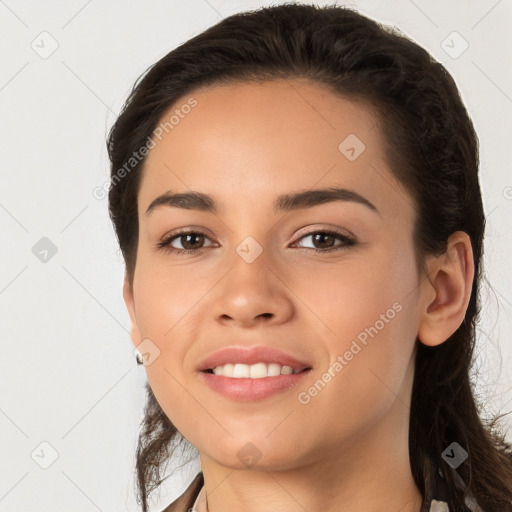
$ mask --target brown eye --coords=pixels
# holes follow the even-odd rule
[[[196,245],[202,241],[204,242],[204,235],[197,233],[189,233],[187,234],[183,234],[176,238],[181,242],[184,249],[188,250],[192,249],[197,249]]]
[[[330,234],[324,233],[317,233],[311,236],[314,244],[317,248],[326,248],[332,247],[335,243],[335,236]],[[317,244],[321,245],[319,247],[315,244]]]
[[[167,252],[180,255],[197,253],[202,249],[213,245],[204,246],[204,242],[209,239],[204,233],[195,231],[183,231],[170,235],[156,245],[158,248]],[[356,244],[355,240],[339,232],[330,230],[321,230],[312,232],[301,237],[300,240],[311,237],[313,241],[313,247],[304,247],[304,249],[322,253],[343,249]],[[182,248],[176,247],[172,244],[177,241],[181,244]],[[341,243],[334,243],[337,238]]]
[[[306,250],[312,250],[318,252],[328,252],[344,248],[355,245],[355,240],[341,233],[330,230],[322,230],[320,231],[316,231],[302,236],[299,240],[310,238],[313,240],[313,247],[305,247]],[[335,239],[341,240],[342,243],[335,244]]]
[[[165,239],[157,244],[158,248],[170,253],[187,254],[192,254],[197,252],[204,247],[209,247],[203,245],[205,240],[209,238],[203,233],[194,231],[183,231],[165,238]],[[176,247],[172,245],[176,240],[181,244],[183,248]]]

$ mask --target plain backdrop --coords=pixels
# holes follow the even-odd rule
[[[129,319],[122,297],[123,263],[107,212],[107,201],[92,194],[110,178],[104,140],[134,81],[146,68],[184,41],[232,13],[281,2],[202,0],[162,1],[78,0],[58,1],[0,0],[0,152],[0,258],[1,391],[0,398],[0,512],[49,512],[134,511],[134,450],[144,402],[145,369],[135,364],[129,333]],[[481,149],[481,184],[487,219],[484,264],[487,278],[482,291],[484,314],[478,330],[479,397],[485,398],[489,414],[512,410],[511,288],[512,282],[510,219],[512,215],[511,143],[512,139],[512,2],[504,0],[445,0],[347,1],[369,17],[394,25],[421,45],[446,66],[457,82],[479,136]],[[154,501],[152,511],[159,511],[183,491],[199,467],[195,462],[169,478]],[[512,426],[510,415],[504,418],[505,427]]]

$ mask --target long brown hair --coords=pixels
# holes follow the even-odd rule
[[[303,77],[319,83],[335,94],[368,102],[378,111],[390,169],[413,197],[417,214],[413,236],[418,266],[422,266],[426,254],[443,254],[449,236],[459,229],[470,235],[474,257],[475,277],[464,321],[448,340],[436,347],[427,347],[418,341],[410,416],[409,446],[412,474],[423,497],[423,510],[440,467],[447,482],[449,493],[448,503],[452,512],[466,511],[465,500],[469,492],[486,512],[512,512],[512,453],[498,425],[499,416],[488,422],[478,415],[483,406],[475,397],[470,374],[474,362],[475,328],[480,312],[479,287],[482,274],[481,262],[485,220],[478,177],[478,140],[472,123],[453,79],[444,67],[427,52],[395,29],[381,25],[349,8],[337,6],[321,7],[303,4],[285,4],[232,15],[174,49],[149,68],[137,81],[109,134],[108,149],[111,165],[111,184],[109,192],[109,211],[126,265],[127,276],[132,283],[138,244],[137,197],[144,158],[136,159],[128,169],[125,163],[148,142],[163,115],[179,98],[191,93],[198,87],[213,84]],[[187,443],[161,409],[148,383],[147,400],[136,453],[137,498],[146,512],[148,495],[160,485],[163,468],[177,448]],[[445,463],[441,454],[455,440],[468,452],[468,459],[455,471]]]

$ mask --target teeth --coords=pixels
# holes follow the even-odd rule
[[[251,365],[241,364],[227,364],[213,368],[213,374],[234,378],[250,378],[255,379],[269,377],[273,377],[281,375],[288,375],[301,372],[300,368],[296,370],[289,366],[282,366],[276,363],[272,363],[268,364],[262,362]]]

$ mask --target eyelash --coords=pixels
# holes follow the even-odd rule
[[[323,253],[345,249],[348,247],[356,245],[356,241],[352,238],[334,230],[326,229],[309,232],[303,235],[298,240],[316,234],[325,234],[334,236],[342,240],[344,243],[327,249],[303,248],[308,251],[313,251],[317,253]],[[189,234],[206,235],[206,234],[200,231],[192,230],[183,230],[169,236],[157,243],[157,248],[165,252],[179,254],[179,255],[194,254],[202,249],[194,249],[190,250],[184,249],[176,249],[171,247],[170,244],[173,240],[183,235]]]

